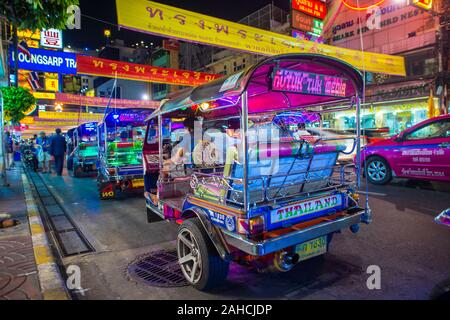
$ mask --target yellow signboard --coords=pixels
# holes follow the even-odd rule
[[[39,114],[39,118],[42,119],[64,120],[70,120],[91,121],[99,121],[103,119],[104,115],[101,113],[89,113],[67,112],[59,112],[47,111],[45,112],[40,112]]]
[[[86,91],[86,96],[91,97],[95,97],[95,90],[93,89]]]
[[[38,29],[37,28],[34,32],[30,30],[26,29],[27,30],[19,30],[17,31],[17,35],[19,39],[23,38],[27,39],[40,40],[40,30]]]
[[[49,92],[33,92],[33,96],[37,99],[43,99],[50,100],[54,100],[56,97],[55,93]]]
[[[45,90],[55,92],[57,92],[59,87],[59,83],[58,79],[49,78],[45,78]]]
[[[248,52],[265,55],[273,55],[289,53],[314,53],[334,57],[349,63],[357,68],[372,72],[406,76],[404,57],[366,52],[320,44],[306,40],[302,40],[272,32],[212,17],[146,0],[116,0],[118,22],[121,27],[136,30],[161,36]]]
[[[26,43],[29,48],[39,48],[39,41],[30,39],[28,39],[27,41],[26,39]]]

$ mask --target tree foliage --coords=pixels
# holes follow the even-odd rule
[[[58,29],[65,29],[65,24],[70,14],[67,13],[67,8],[71,5],[78,5],[80,0],[0,0],[0,15],[6,16],[10,22],[16,25],[19,30],[29,29],[30,30],[55,28]]]
[[[3,106],[4,110],[5,118],[10,119],[13,123],[17,123],[25,117],[24,112],[30,109],[36,102],[34,97],[29,90],[21,87],[2,87],[0,90],[2,91],[3,99]]]

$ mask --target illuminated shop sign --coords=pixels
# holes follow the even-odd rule
[[[137,114],[125,113],[119,115],[118,120],[122,122],[143,122],[148,115],[149,114]],[[114,118],[116,118],[117,119],[115,114]]]
[[[272,81],[272,91],[278,91],[307,94],[340,97],[345,97],[347,84],[346,79],[338,77],[304,72],[293,70],[278,68],[273,70]]]
[[[46,72],[54,72],[64,74],[77,74],[76,63],[76,55],[72,53],[40,49],[28,48],[31,54],[31,58],[22,52],[19,52],[18,57],[18,65],[19,69]],[[13,69],[14,67],[14,60],[12,50],[10,50],[10,64]]]
[[[326,4],[325,3],[320,1],[321,0],[292,0],[292,9],[305,13],[312,16],[323,20],[325,18],[327,10],[326,8]]]
[[[295,30],[296,29],[311,33],[315,35],[321,35],[321,34],[323,30],[323,22],[320,20],[294,10],[293,12],[292,10],[292,26]]]
[[[90,132],[96,131],[96,129],[97,123],[88,123],[83,126],[85,131]]]
[[[44,47],[60,49],[63,47],[63,40],[62,31],[57,29],[48,29],[46,30],[42,30],[41,32],[40,43],[42,47]]]
[[[269,56],[288,53],[318,53],[345,61],[357,68],[372,72],[406,76],[404,57],[381,54],[367,51],[363,53],[359,50],[353,50],[345,48],[319,44],[310,41],[295,39],[289,36],[228,21],[165,5],[157,2],[145,0],[116,0],[118,23],[121,28],[148,33],[168,38],[180,39],[184,41],[214,46]]]
[[[412,3],[413,5],[426,10],[430,10],[432,7],[432,0],[412,0]]]

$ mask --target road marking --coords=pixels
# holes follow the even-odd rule
[[[388,196],[387,194],[381,193],[372,192],[360,191],[356,191],[357,194],[365,195],[368,194],[366,195],[381,196]]]
[[[30,228],[35,259],[38,271],[39,282],[44,300],[69,300],[70,298],[65,286],[64,282],[54,258],[48,241],[42,221],[38,213],[38,208],[34,200],[30,186],[30,183],[25,174],[22,174],[22,179]]]

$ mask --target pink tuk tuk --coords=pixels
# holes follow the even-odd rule
[[[211,289],[226,279],[231,261],[260,268],[268,267],[280,271],[289,271],[299,262],[324,254],[328,251],[333,235],[348,227],[352,232],[358,232],[360,223],[371,223],[371,213],[366,202],[361,205],[357,191],[360,170],[353,163],[339,162],[339,154],[360,151],[360,136],[355,137],[351,150],[337,138],[308,139],[302,136],[292,135],[274,119],[284,112],[304,118],[313,113],[318,115],[335,110],[336,106],[354,109],[358,120],[360,112],[360,97],[363,86],[363,78],[360,72],[345,62],[321,55],[290,54],[270,57],[245,70],[188,90],[161,104],[160,108],[147,118],[147,130],[143,150],[145,191],[148,221],[170,220],[178,224],[177,249],[180,266],[188,282],[199,290]]]

